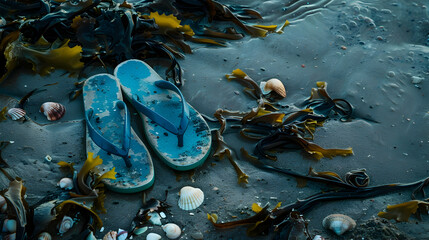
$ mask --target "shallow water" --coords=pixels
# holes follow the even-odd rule
[[[429,162],[429,48],[426,44],[429,31],[429,12],[426,1],[288,1],[223,1],[221,2],[245,5],[259,11],[264,18],[259,24],[283,24],[287,18],[291,23],[282,34],[270,34],[264,38],[247,37],[236,41],[228,41],[226,48],[192,44],[193,54],[188,54],[180,63],[184,71],[185,84],[181,89],[186,99],[200,112],[211,116],[218,108],[247,111],[257,103],[242,92],[243,87],[236,82],[228,82],[224,76],[238,67],[258,82],[274,77],[280,79],[286,85],[287,97],[280,102],[281,110],[294,109],[307,98],[317,81],[326,81],[331,97],[347,99],[356,109],[357,117],[350,122],[342,122],[332,119],[316,130],[314,142],[325,148],[353,148],[354,156],[313,161],[299,151],[284,151],[273,165],[305,173],[312,167],[319,171],[333,171],[342,175],[351,169],[366,168],[371,178],[370,185],[415,181],[428,176]],[[1,104],[10,100],[7,96],[20,97],[33,88],[49,83],[60,82],[42,94],[35,95],[28,104],[29,115],[36,123],[29,121],[22,124],[8,120],[0,124],[0,140],[16,141],[3,151],[3,157],[17,175],[26,181],[28,202],[35,203],[46,194],[56,189],[56,183],[62,176],[55,163],[62,160],[73,161],[80,165],[85,157],[83,110],[82,98],[69,103],[67,94],[76,80],[58,71],[47,77],[33,76],[26,66],[18,70],[0,85]],[[245,239],[245,228],[217,231],[206,218],[206,213],[217,213],[222,222],[247,217],[252,203],[259,202],[263,205],[268,202],[273,206],[280,200],[284,205],[326,189],[325,185],[311,183],[305,188],[297,188],[294,179],[274,173],[262,171],[241,159],[237,162],[249,176],[249,185],[238,186],[235,172],[227,160],[217,161],[209,158],[190,180],[185,172],[180,180],[176,182],[176,174],[155,158],[155,185],[145,193],[148,197],[163,198],[166,188],[170,193],[167,201],[172,207],[167,221],[177,223],[185,229],[181,239],[191,239],[192,232],[201,231],[206,239]],[[311,221],[309,227],[311,232],[321,234],[329,239],[350,239],[350,234],[340,238],[322,229],[321,222],[326,215],[333,213],[347,214],[356,220],[358,225],[391,205],[410,200],[408,191],[365,200],[339,201],[319,205],[304,216]],[[102,216],[106,231],[127,228],[141,204],[141,194],[125,195],[109,193],[106,202],[108,213]],[[177,208],[178,190],[185,185],[197,186],[205,192],[205,203],[191,215]],[[44,101],[56,101],[67,105],[67,114],[58,122],[43,126],[47,122],[37,109]],[[402,231],[417,239],[429,239],[429,225],[411,218],[409,223],[396,224]],[[251,152],[254,142],[242,139],[235,131],[228,131],[224,138],[236,151],[243,147]],[[53,162],[47,162],[43,159],[47,153],[53,157]],[[424,78],[420,83],[413,83],[413,77]],[[149,231],[163,233],[158,226]],[[140,129],[139,121],[136,117],[134,127]],[[2,189],[8,180],[1,178]],[[144,235],[135,239],[144,239]]]

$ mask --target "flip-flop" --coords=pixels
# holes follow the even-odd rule
[[[173,84],[164,80],[148,65],[143,61],[132,59],[121,63],[115,69],[114,73],[121,85],[125,96],[131,101],[133,106],[139,111],[142,118],[146,138],[154,151],[167,165],[174,169],[182,171],[193,169],[203,164],[210,152],[211,146],[211,137],[210,130],[207,124],[200,114],[191,106],[186,102],[178,88]]]
[[[154,179],[154,170],[150,154],[145,146],[130,126],[130,119],[129,112],[123,100],[122,95],[118,81],[114,76],[107,74],[97,74],[87,79],[83,88],[83,94],[86,120],[87,124],[86,150],[99,156],[103,161],[102,165],[98,165],[98,170],[102,173],[106,172],[115,167],[116,175],[116,180],[107,179],[103,179],[105,186],[112,191],[123,193],[132,193],[142,191],[152,186]]]

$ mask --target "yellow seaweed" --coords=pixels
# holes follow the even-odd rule
[[[413,201],[405,202],[400,204],[392,205],[388,205],[386,209],[386,212],[380,212],[379,211],[378,216],[386,219],[393,219],[399,222],[407,222],[409,218],[412,214],[416,214],[417,210],[421,208],[427,212],[429,207],[429,202],[417,200],[411,200]]]
[[[218,219],[218,215],[214,213],[212,214],[207,213],[207,214],[208,221],[209,219],[212,223],[216,223]]]
[[[166,34],[170,31],[178,31],[188,36],[194,36],[195,34],[189,25],[184,25],[183,27],[180,23],[182,22],[173,15],[160,14],[157,12],[151,12],[149,16],[149,18],[150,18],[154,19],[156,24],[159,26],[159,30],[162,34]]]
[[[7,110],[7,106],[5,106],[5,108],[4,106],[0,112],[0,122],[7,119],[6,116]]]
[[[261,28],[262,29],[266,30],[270,32],[274,32],[276,30],[277,26],[278,25],[253,25],[253,27]]]
[[[111,179],[115,180],[116,179],[115,174],[116,176],[115,167],[113,167],[110,171],[106,172],[102,175],[101,176],[96,178],[94,185],[94,187],[98,186],[98,185],[101,181],[103,179]]]
[[[70,163],[63,161],[61,161],[56,164],[63,168],[68,168],[70,171],[71,172],[75,171],[74,170],[74,163]]]
[[[84,164],[81,169],[77,175],[77,179],[79,187],[79,188],[84,194],[88,195],[94,190],[90,187],[86,185],[86,179],[90,171],[97,166],[101,164],[102,164],[102,159],[98,156],[95,158],[93,158],[94,153],[90,152],[88,152],[88,156]]]
[[[254,211],[256,213],[260,212],[263,208],[258,204],[257,203],[253,203],[251,207],[252,211]]]
[[[278,28],[280,29],[276,31],[276,33],[281,34],[283,33],[284,28],[290,24],[290,23],[287,19],[284,24],[283,23],[282,27]]]

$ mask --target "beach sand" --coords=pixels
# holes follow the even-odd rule
[[[330,119],[321,127],[316,130],[314,142],[325,148],[353,148],[354,156],[314,160],[299,150],[285,150],[278,154],[278,161],[271,164],[306,174],[311,166],[318,171],[334,171],[342,176],[350,170],[365,168],[371,180],[370,186],[392,183],[417,181],[428,176],[429,166],[429,48],[426,44],[429,31],[429,12],[426,1],[385,0],[341,1],[336,0],[302,1],[254,1],[221,1],[248,6],[260,12],[264,18],[259,24],[283,24],[287,18],[291,23],[282,34],[270,34],[264,38],[252,38],[247,36],[240,40],[228,41],[226,47],[211,47],[191,43],[193,52],[180,61],[185,82],[181,89],[188,102],[200,112],[210,116],[219,108],[246,111],[256,106],[256,102],[241,91],[243,87],[236,82],[228,82],[224,76],[239,67],[257,82],[273,78],[279,78],[286,87],[287,97],[279,102],[282,112],[297,109],[302,102],[310,96],[310,90],[320,81],[328,82],[328,91],[333,98],[344,98],[354,106],[357,117],[348,122]],[[73,161],[79,169],[86,158],[85,141],[85,126],[82,97],[70,102],[68,93],[75,88],[74,82],[85,79],[70,78],[67,73],[58,70],[48,76],[33,75],[30,65],[22,65],[0,85],[0,106],[13,105],[30,90],[51,83],[59,83],[31,97],[25,108],[31,120],[23,122],[7,120],[0,123],[0,141],[15,141],[2,151],[2,157],[9,164],[8,172],[23,179],[27,192],[26,199],[31,206],[48,194],[58,192],[57,182],[65,175],[56,164],[60,161]],[[163,223],[171,222],[179,225],[183,231],[180,239],[192,239],[193,234],[202,233],[205,239],[247,239],[245,227],[217,231],[207,219],[207,213],[217,213],[220,221],[229,221],[250,217],[252,203],[269,204],[273,207],[279,202],[285,205],[327,189],[326,185],[309,182],[305,188],[298,188],[294,178],[256,168],[241,157],[237,162],[250,179],[248,184],[238,184],[236,174],[228,160],[207,159],[204,165],[191,172],[175,173],[152,154],[155,170],[155,184],[145,192],[147,198],[163,199],[167,189],[169,193],[166,201],[171,207]],[[388,206],[410,200],[410,190],[362,200],[337,201],[320,204],[303,215],[310,220],[309,231],[329,239],[351,239],[359,236],[368,239],[384,239],[380,228],[365,232],[369,225],[359,227]],[[104,224],[104,232],[95,233],[99,239],[110,230],[127,229],[142,203],[142,193],[122,194],[107,192],[105,204],[108,213],[100,215]],[[355,219],[358,226],[356,230],[339,237],[324,229],[321,224],[323,218],[332,213],[343,213]],[[188,212],[177,208],[178,191],[187,184],[204,190],[205,201],[198,209]],[[413,239],[429,239],[428,218],[424,216],[422,222],[411,216],[408,223],[393,223],[396,232]],[[66,115],[58,121],[48,122],[38,109],[42,103],[48,101],[60,102],[67,107]],[[228,130],[224,135],[226,142],[237,152],[242,146],[251,153],[255,143],[240,137],[237,130]],[[143,139],[140,118],[134,114],[132,121],[138,135]],[[133,239],[144,239],[149,231],[165,236],[160,226],[153,226],[145,233]],[[0,189],[7,188],[9,181],[0,174]],[[88,70],[88,76],[106,70],[94,67]],[[252,239],[269,239],[275,235],[271,234]],[[45,155],[51,155],[52,161],[45,161]],[[214,129],[219,125],[210,123]]]

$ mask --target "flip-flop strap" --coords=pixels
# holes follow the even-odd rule
[[[117,101],[115,105],[120,109],[125,111],[124,128],[124,138],[122,141],[122,149],[117,147],[103,136],[100,132],[95,129],[90,120],[90,119],[94,117],[93,110],[92,108],[88,109],[85,114],[88,130],[89,135],[95,144],[108,153],[113,154],[119,156],[123,158],[127,167],[131,167],[132,165],[130,159],[128,158],[128,154],[130,146],[130,140],[131,136],[130,129],[130,115],[126,105],[123,101]]]
[[[160,88],[167,89],[171,90],[175,92],[180,96],[182,113],[181,116],[180,125],[177,127],[164,117],[145,106],[139,101],[139,97],[137,95],[133,95],[132,102],[133,106],[139,111],[165,129],[173,134],[177,135],[178,139],[178,146],[181,147],[183,146],[183,135],[188,127],[189,119],[189,109],[187,104],[180,90],[173,84],[167,81],[163,80],[155,81],[155,85]]]

